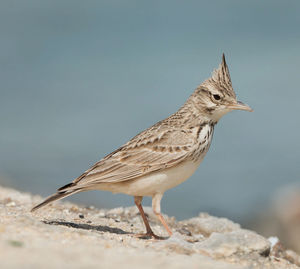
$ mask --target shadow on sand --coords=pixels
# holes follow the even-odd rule
[[[60,225],[74,228],[79,229],[90,230],[103,232],[107,232],[117,234],[131,234],[131,233],[123,231],[122,229],[109,227],[107,226],[96,225],[84,224],[80,224],[72,222],[62,221],[57,221],[53,220],[53,221],[44,220],[43,223],[50,225]]]

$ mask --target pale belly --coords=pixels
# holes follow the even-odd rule
[[[99,190],[103,190],[110,191],[114,193],[123,193],[134,196],[152,196],[157,193],[163,193],[167,190],[176,186],[180,184],[189,178],[196,170],[200,164],[201,160],[196,162],[192,161],[187,161],[175,167],[170,168],[162,171],[157,172],[132,180],[116,183],[102,183],[97,186]]]

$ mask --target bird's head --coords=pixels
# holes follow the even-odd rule
[[[212,76],[199,85],[191,97],[198,108],[202,113],[206,117],[216,122],[224,115],[229,112],[233,110],[239,110],[252,111],[252,109],[247,105],[239,101],[237,101],[235,93],[233,89],[229,72],[228,67],[225,60],[225,55],[223,54],[221,63],[218,68],[214,70]]]

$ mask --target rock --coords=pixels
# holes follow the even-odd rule
[[[216,257],[228,257],[234,254],[240,253],[245,254],[256,252],[259,254],[269,253],[270,249],[270,242],[263,237],[251,231],[240,229],[231,232],[223,233],[212,233],[209,238],[201,242],[195,244],[195,248],[207,253],[211,256]]]
[[[200,234],[204,236],[209,236],[211,233],[216,232],[223,233],[230,232],[234,230],[240,229],[240,225],[233,222],[227,219],[214,217],[204,213],[202,213],[196,218],[191,218],[191,219],[179,222],[179,224],[186,228],[188,230],[193,234]]]
[[[0,252],[1,268],[131,268],[197,268],[230,269],[280,268],[285,269],[297,268],[300,258],[294,251],[284,249],[279,240],[272,239],[268,240],[252,231],[241,229],[239,225],[223,218],[212,217],[207,214],[201,214],[195,218],[178,222],[173,218],[165,216],[166,220],[174,232],[173,236],[165,240],[146,240],[138,239],[132,234],[144,232],[143,223],[135,207],[106,210],[93,207],[83,207],[67,202],[56,202],[34,213],[30,213],[31,207],[41,201],[41,197],[19,192],[11,189],[0,187]],[[168,235],[148,207],[145,211],[149,217],[151,226],[156,233],[162,236]]]

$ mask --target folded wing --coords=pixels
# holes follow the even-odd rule
[[[68,188],[80,187],[81,188],[88,188],[101,183],[113,183],[131,180],[159,170],[169,168],[183,161],[193,152],[195,145],[194,141],[195,137],[195,133],[193,130],[187,131],[188,130],[174,129],[158,130],[154,133],[148,129],[141,134],[135,137],[126,144],[101,160],[89,169],[79,177],[73,181],[72,186],[68,186]]]

